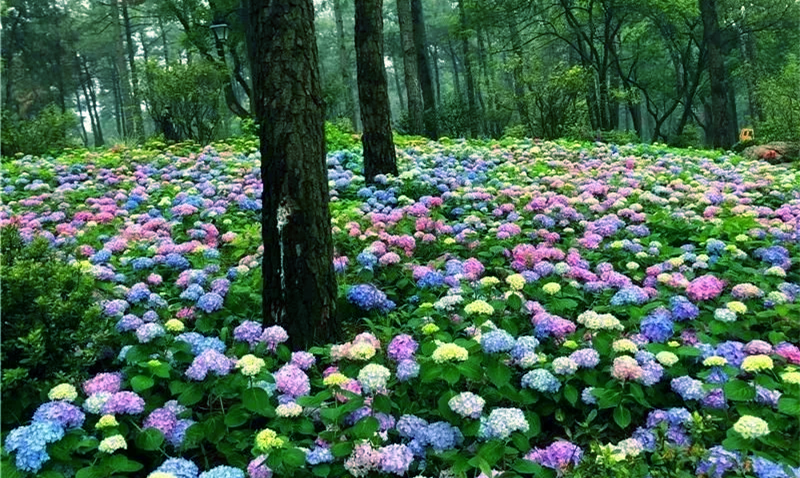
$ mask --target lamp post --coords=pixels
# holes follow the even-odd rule
[[[227,40],[228,30],[228,24],[223,21],[215,21],[210,27],[215,37],[216,41],[224,44]]]

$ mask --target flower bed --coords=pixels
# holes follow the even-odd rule
[[[305,351],[289,351],[283,328],[260,325],[259,155],[218,146],[180,157],[170,152],[136,151],[67,154],[55,160],[27,157],[5,164],[0,226],[18,228],[25,242],[41,236],[78,272],[96,278],[104,316],[112,318],[127,344],[118,354],[119,367],[84,382],[55,386],[29,422],[4,434],[3,476],[217,478],[288,476],[515,476],[756,476],[760,478],[800,475],[796,446],[800,439],[800,278],[796,263],[800,250],[800,178],[796,171],[766,163],[647,147],[518,142],[504,147],[457,142],[410,147],[399,152],[400,176],[365,187],[357,153],[337,152],[328,157],[340,302],[338,308],[351,340]]]

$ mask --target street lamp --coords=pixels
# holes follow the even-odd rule
[[[223,22],[216,22],[210,26],[210,27],[214,35],[217,42],[226,43],[228,34],[228,24]]]

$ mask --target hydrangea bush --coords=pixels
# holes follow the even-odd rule
[[[4,164],[0,227],[17,229],[26,243],[43,237],[76,272],[95,279],[103,317],[114,322],[123,343],[115,367],[82,383],[64,383],[45,391],[31,419],[3,433],[2,476],[200,478],[268,478],[272,476],[707,476],[800,477],[796,448],[800,438],[800,275],[796,264],[800,249],[800,174],[762,162],[660,149],[654,146],[514,142],[506,145],[450,142],[411,145],[399,151],[400,174],[365,186],[358,153],[339,152],[328,155],[340,312],[351,340],[307,350],[289,350],[284,329],[260,324],[260,156],[249,146],[212,145],[198,152],[139,150],[71,153],[57,158],[24,157]]]

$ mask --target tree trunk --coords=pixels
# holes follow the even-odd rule
[[[357,95],[355,90],[350,72],[350,64],[347,57],[346,44],[343,21],[343,15],[340,0],[333,0],[333,5],[337,34],[340,72],[344,86],[346,91],[345,95],[346,113],[351,122],[353,128],[359,130],[358,124],[360,120],[357,108]]]
[[[111,70],[111,78],[112,92],[114,99],[115,122],[118,135],[122,139],[126,138],[122,114],[123,107],[120,91],[119,77],[116,68],[116,66],[113,59],[109,59]]]
[[[524,79],[523,60],[521,41],[516,25],[513,20],[509,24],[513,55],[512,64],[512,72],[514,88],[514,96],[521,122],[526,127],[528,134],[533,134],[533,127],[529,113],[526,86]]]
[[[417,65],[416,51],[414,45],[414,29],[412,20],[410,0],[396,0],[403,58],[404,77],[406,88],[410,134],[421,135],[425,132],[424,121],[424,109]]]
[[[281,324],[289,334],[290,347],[295,350],[335,340],[339,334],[339,325],[335,316],[336,282],[333,267],[333,251],[325,147],[324,110],[319,71],[312,0],[248,0],[247,40],[253,81],[254,111],[260,127],[261,174],[265,189],[262,196],[263,282],[263,322]]]
[[[85,127],[82,109],[79,92],[75,92],[76,105],[77,113],[78,111],[80,129],[81,133],[81,137],[84,147],[88,147],[88,136]]]
[[[478,114],[476,104],[476,91],[470,55],[469,40],[467,33],[467,24],[466,13],[464,5],[464,0],[459,0],[458,4],[461,32],[461,42],[463,62],[465,69],[467,92],[468,119],[469,135],[473,138],[478,135]]]
[[[731,134],[730,104],[728,104],[727,79],[723,55],[721,49],[722,43],[716,7],[716,0],[698,0],[703,24],[703,41],[706,45],[707,51],[707,61],[711,91],[711,117],[709,123],[711,146],[715,148],[729,148],[735,141],[735,136]]]
[[[431,59],[433,66],[434,71],[435,87],[435,101],[437,105],[441,105],[441,79],[439,66],[438,61],[439,59],[438,48],[435,44],[433,47],[433,55]]]
[[[104,139],[102,131],[101,122],[98,110],[97,100],[91,75],[85,58],[82,58],[83,62],[83,71],[85,74],[85,80],[84,87],[87,94],[85,96],[87,103],[87,108],[90,112],[90,117],[92,120],[92,124],[95,147],[99,147],[104,145]]]
[[[137,141],[143,142],[145,138],[144,126],[139,91],[138,78],[136,69],[134,45],[132,38],[132,29],[127,2],[130,0],[121,0],[121,11],[124,24],[129,66],[130,67],[131,89],[133,128],[133,138]]]
[[[448,48],[450,55],[453,73],[454,83],[454,89],[456,99],[460,104],[463,100],[459,71],[457,57],[455,50],[449,38],[448,39]]]
[[[404,94],[403,86],[401,84],[401,80],[400,63],[401,61],[398,56],[396,52],[393,51],[391,56],[392,64],[392,74],[394,81],[398,99],[398,103],[401,111],[406,111],[406,105],[405,100],[408,93]]]
[[[364,129],[362,137],[364,164],[364,175],[367,182],[372,184],[377,174],[397,174],[396,158],[391,129],[391,114],[388,91],[388,83],[384,66],[383,39],[382,0],[355,0],[355,41],[357,76],[362,124]]]
[[[417,57],[418,71],[422,92],[424,107],[425,125],[426,136],[435,140],[439,138],[438,127],[438,117],[431,72],[428,59],[429,54],[422,4],[422,0],[411,0],[411,9],[414,37],[414,41]]]
[[[165,61],[165,65],[169,67],[169,52],[166,34],[161,16],[158,16],[158,24],[160,32],[160,37],[162,42],[162,46],[163,52],[162,50],[163,57]]]
[[[740,32],[740,46],[744,63],[744,75],[746,83],[748,99],[748,108],[751,121],[763,122],[765,118],[757,92],[756,81],[757,83],[757,76],[755,70],[756,58],[755,43],[752,32],[745,34]]]

